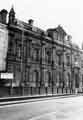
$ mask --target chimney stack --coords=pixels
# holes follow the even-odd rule
[[[4,24],[6,24],[7,20],[7,12],[8,14],[7,10],[3,9],[2,9],[0,13],[0,22]]]
[[[29,25],[33,26],[33,24],[34,20],[30,19],[29,18],[28,23]]]
[[[68,41],[71,41],[72,37],[71,35],[68,35],[67,38]]]

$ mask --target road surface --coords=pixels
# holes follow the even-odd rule
[[[0,106],[0,120],[83,120],[83,96],[78,96],[76,97],[72,97],[56,99],[57,98],[53,99],[45,100],[46,101],[29,102],[20,104]]]

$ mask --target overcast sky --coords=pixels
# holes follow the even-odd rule
[[[34,25],[41,28],[45,30],[49,28],[54,28],[58,26],[60,24],[68,34],[72,36],[72,41],[77,44],[81,47],[81,45],[83,41],[83,5],[82,0],[0,0],[0,9],[2,9],[4,8],[8,10],[8,13],[13,3],[16,14],[16,17],[27,22],[29,18],[34,19]]]

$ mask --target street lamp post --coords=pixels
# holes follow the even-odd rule
[[[53,69],[54,65],[53,56],[53,46],[54,42],[52,37],[52,96],[54,92],[54,86],[53,73]]]
[[[63,77],[63,83],[62,92],[63,94],[64,82],[64,37],[63,40],[63,75],[62,79]]]

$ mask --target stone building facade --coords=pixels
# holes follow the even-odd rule
[[[9,87],[7,86],[11,86],[13,90],[12,94],[16,94],[16,93],[20,94],[20,92],[25,95],[38,94],[56,94],[71,93],[75,92],[76,87],[77,88],[82,88],[82,74],[83,74],[81,70],[81,58],[82,50],[79,49],[77,45],[73,44],[71,40],[71,36],[67,34],[63,28],[60,25],[56,28],[49,29],[46,31],[42,30],[39,28],[35,27],[33,23],[34,21],[31,19],[26,23],[15,18],[15,12],[13,8],[11,8],[8,18],[8,23],[6,23],[6,15],[4,15],[4,22],[1,21],[3,21],[0,16],[0,20],[1,24],[5,24],[7,28],[8,32],[8,47],[6,61],[6,68],[5,72],[8,73],[13,73],[13,79],[11,83],[9,79],[4,82],[4,86]]]

